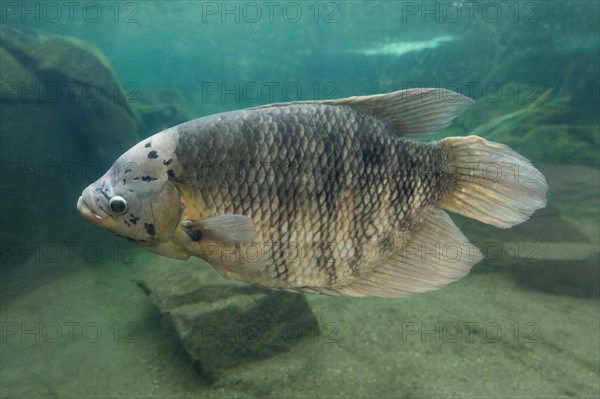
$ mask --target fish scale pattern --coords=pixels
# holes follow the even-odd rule
[[[388,256],[400,243],[395,242],[398,232],[411,230],[419,211],[451,190],[452,180],[447,167],[451,160],[438,143],[420,143],[402,139],[383,121],[349,106],[312,103],[298,103],[243,110],[215,115],[178,126],[179,139],[176,154],[183,170],[175,180],[201,199],[206,214],[240,213],[251,217],[257,226],[262,244],[270,246],[269,257],[261,260],[267,273],[279,287],[322,287],[343,283],[362,275],[368,263]]]

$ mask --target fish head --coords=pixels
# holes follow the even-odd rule
[[[180,195],[175,183],[176,176],[180,174],[181,168],[174,153],[175,144],[165,131],[142,141],[123,154],[102,177],[84,189],[77,202],[77,210],[87,220],[120,236],[124,237],[153,252],[177,258],[184,258],[168,245],[177,229],[182,210]],[[165,247],[171,249],[161,250]]]

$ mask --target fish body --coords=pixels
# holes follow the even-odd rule
[[[135,242],[149,251],[180,259],[196,256],[205,260],[227,277],[268,288],[335,295],[397,297],[412,295],[436,289],[465,276],[482,257],[478,249],[465,238],[442,208],[505,228],[524,221],[536,209],[545,206],[547,186],[543,177],[527,160],[505,146],[471,136],[426,143],[405,139],[439,131],[473,103],[469,98],[441,89],[417,89],[378,95],[326,101],[282,103],[213,115],[184,123],[145,139],[121,156],[105,175],[86,189],[78,201],[78,208],[85,218]],[[516,163],[528,171],[528,182],[511,172]],[[503,173],[489,177],[490,164]]]

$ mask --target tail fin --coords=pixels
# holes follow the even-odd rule
[[[450,167],[457,181],[454,192],[441,200],[438,205],[446,209],[501,228],[507,228],[526,221],[535,210],[545,207],[548,188],[545,178],[529,161],[505,145],[488,141],[477,136],[447,138],[442,141],[444,148],[451,153],[454,162]]]

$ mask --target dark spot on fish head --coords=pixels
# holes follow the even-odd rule
[[[198,242],[199,241],[202,239],[202,235],[201,231],[192,229],[184,225],[182,228],[184,231],[192,241]]]
[[[147,156],[150,159],[157,159],[158,157],[158,156],[157,152],[153,150],[154,151],[150,151]]]
[[[163,164],[166,166],[169,166],[172,162],[172,158],[168,159],[170,160],[163,160]]]
[[[168,171],[167,169],[167,175],[169,179],[175,179],[175,174],[173,170],[169,169]]]
[[[153,224],[149,223],[144,223],[144,227],[146,231],[150,236],[154,237],[156,233],[155,234],[155,229]]]
[[[158,178],[149,176],[149,175],[142,177],[142,181],[146,182],[150,182],[153,181],[158,180]]]
[[[134,214],[130,213],[130,217],[129,222],[135,225],[137,224],[137,222],[140,218],[135,216]]]
[[[151,146],[151,141],[150,141],[143,146],[146,148],[150,148]]]

